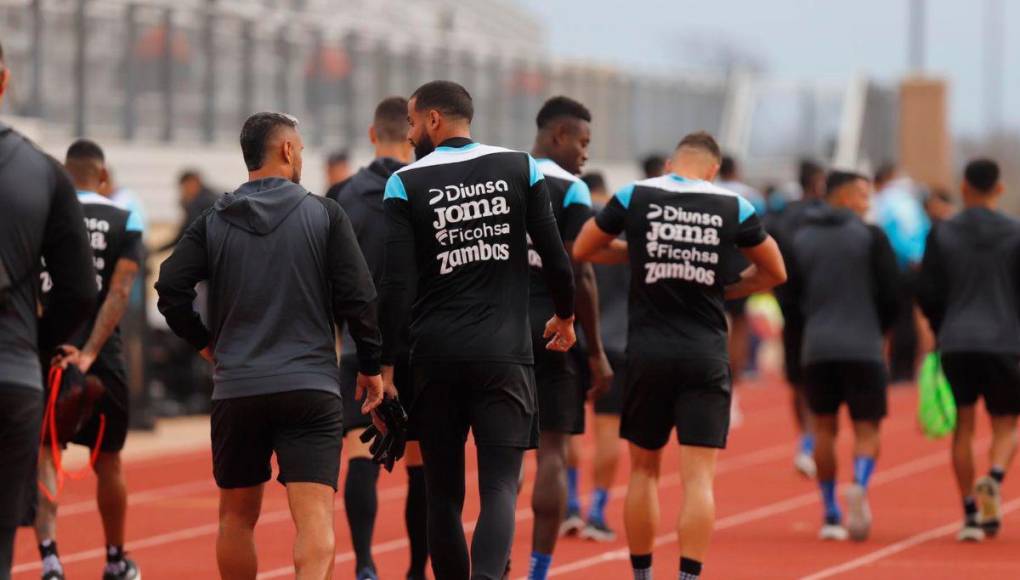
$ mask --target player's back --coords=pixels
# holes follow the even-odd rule
[[[942,351],[967,351],[1020,353],[1020,305],[1017,300],[1020,286],[1020,223],[1002,213],[983,208],[967,208],[953,218],[939,225],[932,237],[932,243],[936,244],[942,280],[935,281],[946,286],[945,313],[939,329],[939,344]]]
[[[386,201],[399,204],[397,212],[412,234],[417,268],[417,289],[410,327],[413,360],[456,360],[497,361],[531,364],[532,358],[528,319],[529,286],[527,232],[531,190],[542,177],[534,160],[525,153],[457,139],[395,173],[387,185]]]
[[[599,225],[605,232],[619,232],[621,216],[627,238],[632,271],[629,310],[628,351],[651,357],[727,359],[727,326],[724,309],[724,275],[734,254],[732,248],[757,245],[765,239],[765,233],[751,203],[736,194],[707,182],[685,179],[674,174],[636,182],[617,193],[599,217]]]

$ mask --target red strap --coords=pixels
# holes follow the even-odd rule
[[[105,432],[106,418],[104,414],[100,414],[96,440],[90,455],[89,467],[76,472],[68,472],[64,470],[62,462],[62,453],[59,442],[56,415],[56,408],[63,372],[63,367],[55,366],[49,370],[48,382],[50,391],[44,414],[41,430],[41,441],[44,446],[47,433],[49,433],[51,455],[53,460],[56,477],[56,488],[52,493],[41,480],[37,483],[47,498],[52,502],[56,502],[56,498],[62,492],[66,478],[77,480],[84,478],[90,469],[94,467],[99,455]]]

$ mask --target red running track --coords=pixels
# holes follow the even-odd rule
[[[1020,486],[1013,475],[1005,484],[1007,514],[1000,537],[980,545],[960,545],[953,540],[961,515],[949,464],[948,442],[924,440],[915,427],[913,389],[891,390],[890,415],[883,428],[883,452],[869,492],[875,519],[871,540],[863,543],[823,544],[814,538],[822,515],[815,485],[797,476],[791,465],[795,436],[788,405],[788,390],[773,380],[768,385],[740,389],[745,422],[731,434],[730,447],[721,455],[717,483],[717,527],[703,577],[707,579],[834,578],[911,579],[1020,578],[1020,498]],[[217,500],[208,451],[126,462],[130,491],[128,548],[148,579],[194,579],[217,578],[214,553]],[[69,579],[99,576],[103,561],[101,524],[91,495],[92,481],[71,482],[64,492],[59,520],[59,544]],[[622,531],[622,506],[627,472],[625,455],[607,511],[610,524],[620,533],[620,540],[606,545],[564,538],[557,547],[551,575],[564,578],[629,578],[630,572]],[[394,474],[383,474],[379,482],[380,505],[374,544],[381,579],[402,579],[409,559],[403,524],[404,472],[398,468]],[[282,486],[270,484],[257,534],[261,578],[292,578],[290,554],[293,531]],[[654,566],[657,578],[676,578],[678,551],[672,530],[682,495],[677,477],[678,451],[672,444],[666,455],[661,488],[662,522]],[[520,500],[512,563],[515,579],[526,573],[531,533],[530,495],[534,462],[527,463],[528,479]],[[27,529],[18,535],[14,579],[38,578],[39,568],[32,533]],[[354,566],[342,503],[338,496],[336,527],[338,541],[336,578],[354,578]],[[477,514],[477,484],[471,472],[464,518],[469,530]],[[848,437],[841,438],[841,482],[849,479],[850,451]],[[581,479],[586,499],[590,481],[586,468]],[[590,460],[591,440],[585,437],[585,463]],[[987,425],[982,425],[978,440],[987,441]]]

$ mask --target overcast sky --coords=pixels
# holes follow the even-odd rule
[[[556,56],[586,58],[659,70],[697,67],[705,58],[691,55],[690,45],[721,38],[760,59],[772,76],[797,79],[824,78],[845,79],[860,71],[885,82],[901,77],[907,70],[907,24],[909,0],[516,0],[534,11],[546,23],[548,45]],[[927,27],[927,70],[951,81],[951,125],[958,133],[979,134],[985,129],[984,52],[983,32],[985,0],[928,0]],[[1004,115],[1007,126],[1020,131],[1020,0],[1001,0],[1005,6]]]

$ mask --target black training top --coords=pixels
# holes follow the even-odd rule
[[[0,368],[0,384],[41,390],[43,373],[40,362],[40,353],[48,359],[51,349],[67,340],[94,311],[97,292],[93,264],[81,208],[70,180],[59,164],[14,130],[0,123],[0,226]],[[38,276],[41,257],[49,266],[52,281],[50,305],[40,320],[36,317],[39,296]]]
[[[109,287],[117,261],[124,258],[140,265],[144,258],[144,249],[142,238],[144,226],[138,214],[119,207],[108,199],[94,192],[78,191],[78,197],[84,212],[84,223],[89,236],[96,273],[95,280],[99,292],[97,306],[91,314],[90,322],[76,333],[71,342],[80,348],[84,345],[91,333],[99,311],[109,291]],[[118,325],[101,349],[92,368],[96,370],[111,373],[126,381],[127,373]],[[49,307],[52,284],[49,272],[44,270],[41,275],[42,291],[44,295],[43,304]]]
[[[574,285],[571,265],[558,231],[545,181],[535,161],[526,153],[481,144],[457,137],[441,144],[435,151],[395,173],[387,183],[384,202],[387,220],[386,266],[382,291],[384,362],[392,363],[405,327],[410,321],[410,353],[413,361],[462,360],[531,364],[533,359],[528,311],[529,294],[528,235],[543,263],[543,272],[557,315],[566,318],[574,314]]]
[[[793,271],[788,289],[791,301],[798,305],[805,324],[802,345],[802,359],[805,364],[830,361],[883,361],[883,333],[892,323],[896,314],[898,269],[891,245],[880,227],[866,224],[849,210],[822,205],[808,211],[793,240],[790,253],[786,257],[789,271]]]
[[[933,227],[929,235],[921,271],[918,294],[920,304],[938,336],[939,349],[943,352],[976,352],[1020,354],[1020,229],[1020,222],[999,212],[982,208],[967,208],[949,220]]]
[[[172,254],[162,265],[156,287],[159,296],[158,307],[172,330],[199,350],[212,345],[215,361],[214,400],[308,389],[340,394],[334,325],[345,321],[356,341],[360,372],[378,374],[380,343],[375,286],[346,214],[333,200],[313,195],[299,185],[278,177],[250,181],[224,197],[190,226]],[[196,282],[208,279],[210,326],[208,330],[192,307]]]
[[[574,241],[586,221],[592,217],[592,208],[589,188],[583,181],[568,172],[550,159],[537,159],[537,164],[545,179],[549,192],[553,213],[557,223],[559,232],[564,244]],[[541,336],[547,320],[555,313],[551,295],[547,289],[541,258],[532,245],[529,237],[530,294],[529,313],[533,338],[533,349],[545,349],[545,342],[537,343],[534,338]]]
[[[628,352],[650,357],[728,359],[723,276],[728,270],[734,247],[752,247],[764,242],[766,235],[752,205],[736,194],[704,181],[688,180],[674,174],[636,182],[619,190],[596,218],[597,225],[608,234],[626,233],[632,271],[630,286]]]

